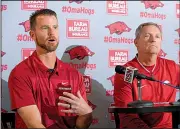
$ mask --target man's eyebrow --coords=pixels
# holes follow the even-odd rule
[[[47,25],[43,25],[40,27],[50,27]]]

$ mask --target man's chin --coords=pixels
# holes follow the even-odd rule
[[[50,52],[56,51],[56,50],[58,46],[58,44],[57,44],[54,46],[50,45],[52,46],[47,46],[47,50]]]
[[[57,48],[48,48],[47,50],[48,52],[52,52],[56,51]]]

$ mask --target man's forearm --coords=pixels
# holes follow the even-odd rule
[[[92,118],[92,113],[88,113],[90,114],[81,115],[83,116],[78,116],[77,120],[76,121],[76,128],[80,129],[83,128],[84,129],[85,128],[89,128],[90,124],[91,125],[93,117]]]
[[[39,123],[34,123],[36,122],[32,123],[28,123],[27,126],[29,128],[46,128],[43,124]]]

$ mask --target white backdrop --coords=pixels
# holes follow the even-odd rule
[[[179,53],[180,55],[179,46],[180,42],[179,37],[180,30],[179,24],[180,10],[178,1],[152,1],[154,2],[140,1],[76,1],[70,0],[68,1],[39,1],[35,2],[31,1],[2,1],[1,9],[2,13],[2,49],[1,53],[2,61],[1,67],[2,77],[2,108],[9,112],[10,112],[10,103],[7,83],[10,71],[20,62],[29,56],[35,48],[35,44],[29,36],[29,17],[32,12],[38,9],[44,8],[48,8],[56,11],[59,20],[60,38],[60,43],[57,52],[57,56],[62,60],[69,63],[83,74],[85,78],[84,81],[86,85],[89,103],[94,108],[94,119],[91,127],[115,127],[112,115],[108,113],[108,108],[113,102],[113,75],[115,74],[114,69],[115,65],[122,65],[133,58],[136,53],[136,49],[133,43],[135,30],[140,23],[152,21],[159,24],[163,32],[163,40],[162,49],[160,53],[160,57],[171,59],[178,63],[179,63]],[[85,46],[84,48],[90,53],[87,55],[82,52],[80,58],[73,57],[71,53],[79,53],[81,46]],[[177,100],[179,97],[177,94]]]

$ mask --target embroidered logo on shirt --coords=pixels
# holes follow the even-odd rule
[[[171,83],[167,80],[165,80],[164,82],[165,84],[169,84]]]
[[[68,82],[63,82],[60,84],[64,85],[68,84]]]
[[[142,88],[146,86],[149,86],[145,84],[140,87]]]

